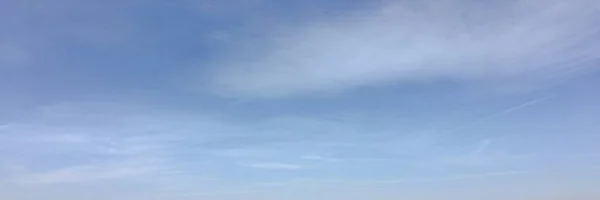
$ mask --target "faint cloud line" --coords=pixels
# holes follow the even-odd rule
[[[526,102],[509,108],[501,111],[478,119],[466,124],[450,130],[444,132],[448,133],[452,133],[460,131],[471,128],[478,125],[489,121],[498,118],[512,113],[525,108],[541,103],[550,99],[556,96],[555,94],[550,94],[552,95],[548,95],[532,100]]]
[[[306,167],[300,165],[283,163],[269,162],[267,163],[257,163],[241,164],[239,165],[243,166],[260,169],[271,170],[294,170],[305,169]]]

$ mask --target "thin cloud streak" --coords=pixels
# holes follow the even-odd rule
[[[23,174],[13,178],[13,182],[20,184],[53,184],[76,183],[81,183],[97,181],[130,179],[149,174],[154,173],[159,170],[150,162],[124,161],[126,162],[117,162],[105,164],[94,164],[74,166],[46,172]]]
[[[283,163],[269,162],[267,163],[257,163],[243,164],[239,164],[242,166],[260,169],[271,170],[294,170],[305,169],[305,167],[300,165]]]
[[[478,119],[466,124],[450,130],[445,132],[448,133],[453,133],[465,130],[486,122],[488,122],[492,120],[512,113],[531,106],[541,103],[550,99],[556,96],[557,95],[552,94],[551,95],[547,95],[540,98],[535,99],[515,106],[487,116]]]

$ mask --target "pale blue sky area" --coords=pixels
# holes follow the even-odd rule
[[[36,0],[32,1],[0,0],[0,200],[53,199],[127,200],[134,199],[281,200],[369,199],[476,200],[564,200],[573,199],[590,200],[600,198],[600,113],[599,72],[600,56],[600,2],[593,0],[537,0],[481,1],[459,0],[425,1],[401,0],[319,0],[297,1],[249,0],[106,0]]]

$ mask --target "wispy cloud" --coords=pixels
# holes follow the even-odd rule
[[[314,161],[327,162],[339,162],[343,160],[334,157],[326,156],[312,155],[310,156],[303,156],[302,159]]]
[[[477,145],[477,147],[473,152],[473,154],[481,154],[485,152],[492,143],[494,141],[491,139],[486,139],[482,141]]]
[[[76,183],[81,183],[97,181],[130,179],[133,178],[154,173],[159,170],[152,162],[127,161],[123,162],[119,162],[99,164],[91,164],[74,166],[43,172],[18,175],[13,181],[20,184],[53,184]]]
[[[596,173],[598,168],[583,169],[583,165],[598,166],[597,135],[594,87],[590,84],[580,91],[554,87],[543,92],[568,95],[546,96],[510,105],[511,99],[475,99],[461,92],[477,87],[510,85],[520,87],[554,84],[596,69],[588,63],[599,58],[600,3],[596,0],[544,0],[474,1],[470,0],[372,1],[160,0],[47,0],[23,1],[0,0],[0,178],[0,199],[273,199],[392,199],[427,193],[446,194],[429,190],[461,182],[466,191],[480,186],[478,181],[458,181],[494,177],[511,177],[501,181],[502,187],[518,189],[519,185],[505,184],[504,180],[528,181],[528,174],[545,169]],[[199,95],[181,88],[200,85],[217,92]],[[509,106],[469,119],[470,115],[500,105]],[[334,95],[326,99],[288,98],[316,94]],[[509,119],[521,111],[530,111],[528,120]],[[370,90],[379,85],[403,84],[383,90]],[[530,109],[542,105],[561,109],[551,110]],[[358,89],[351,95],[336,95],[340,91]],[[504,137],[508,128],[520,138]],[[590,176],[577,182],[593,185]],[[201,75],[189,71],[202,70]],[[564,120],[550,115],[565,116]]]
[[[554,95],[547,95],[542,97],[531,100],[517,105],[486,116],[480,118],[472,121],[470,122],[444,132],[449,133],[453,133],[457,132],[477,126],[486,122],[489,122],[497,118],[507,115],[525,108],[530,107],[548,100],[556,96]]]
[[[0,175],[23,185],[44,185],[116,181],[124,182],[142,180],[165,186],[175,182],[182,188],[206,181],[205,177],[214,177],[226,185],[236,181],[229,178],[231,170],[252,171],[263,173],[280,172],[285,173],[292,172],[283,177],[265,175],[256,181],[286,181],[311,176],[316,178],[333,179],[340,178],[334,173],[345,173],[365,177],[353,178],[357,182],[364,182],[374,178],[363,174],[371,174],[371,169],[404,168],[402,173],[391,172],[390,178],[400,177],[404,174],[423,174],[440,169],[449,170],[447,176],[473,171],[494,170],[508,166],[528,159],[527,155],[504,153],[504,146],[487,137],[472,143],[461,141],[447,141],[435,132],[417,131],[413,134],[397,132],[396,126],[386,128],[369,129],[370,122],[357,123],[353,121],[328,120],[316,117],[306,119],[299,117],[275,120],[268,118],[246,123],[207,117],[199,113],[193,115],[166,111],[141,105],[129,106],[125,103],[114,105],[107,103],[66,103],[61,105],[49,106],[20,120],[13,121],[1,129],[4,134],[0,135],[1,147],[8,150],[0,153],[6,162],[0,161],[0,165],[16,167],[12,169],[0,168]],[[6,152],[18,151],[22,153],[19,158]]]
[[[176,121],[160,120],[165,115],[157,114],[149,114],[153,109],[130,109],[136,106],[120,106],[97,103],[66,103],[64,104],[44,107],[22,119],[13,121],[9,126],[4,127],[0,143],[9,152],[19,152],[18,156],[4,152],[0,152],[4,160],[23,167],[16,173],[1,170],[0,174],[7,173],[16,182],[24,184],[47,184],[77,182],[84,182],[145,177],[169,175],[165,172],[186,171],[173,161],[172,144],[188,133],[177,128],[184,128],[181,123],[185,120],[183,116]]]
[[[163,111],[139,104],[132,105],[107,101],[102,103],[94,102],[68,102],[56,105],[44,106],[24,118],[12,121],[2,128],[1,146],[8,151],[0,153],[6,161],[1,163],[24,167],[17,174],[7,169],[0,169],[0,175],[10,173],[11,178],[20,183],[41,183],[48,184],[68,182],[83,182],[135,178],[144,178],[158,176],[166,178],[197,177],[192,175],[210,176],[224,169],[215,166],[242,167],[270,170],[296,170],[308,168],[302,164],[307,161],[300,156],[310,154],[316,155],[323,150],[334,148],[329,146],[319,146],[325,141],[339,136],[336,130],[344,124],[309,119],[299,119],[279,121],[266,119],[250,125],[205,116],[199,113],[191,115],[174,112]],[[311,133],[307,133],[305,126],[308,121],[319,126],[310,128]],[[291,163],[271,162],[261,161],[285,159]],[[328,132],[328,138],[316,137],[324,132]],[[7,152],[20,152],[19,157]],[[153,161],[144,167],[143,161]],[[197,171],[202,168],[207,171]]]
[[[499,139],[495,138],[485,138],[473,143],[463,142],[462,146],[467,148],[460,148],[455,146],[451,147],[444,147],[423,156],[414,160],[417,165],[422,166],[441,169],[441,168],[486,169],[494,169],[508,167],[518,167],[516,168],[527,166],[528,164],[536,161],[538,155],[532,152],[513,152],[514,146],[507,146],[499,142]]]
[[[260,169],[271,170],[294,170],[305,169],[306,167],[300,165],[294,164],[283,163],[273,162],[266,162],[262,163],[253,163],[241,164],[239,165],[243,166]]]
[[[454,1],[421,1],[413,4],[406,1],[390,3],[377,10],[367,11],[349,16],[302,25],[290,29],[273,31],[271,41],[261,41],[264,45],[258,45],[252,57],[245,55],[232,55],[232,61],[222,63],[214,81],[215,89],[225,95],[240,97],[277,97],[327,91],[350,89],[356,87],[403,80],[408,81],[433,80],[446,77],[457,79],[487,82],[517,81],[540,82],[575,67],[586,67],[586,62],[599,58],[597,51],[600,45],[594,40],[600,31],[597,27],[600,3],[593,0],[557,1],[524,0],[493,2]],[[489,7],[495,7],[494,11],[488,12]]]

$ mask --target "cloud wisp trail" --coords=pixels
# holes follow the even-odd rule
[[[556,96],[555,94],[551,94],[538,98],[534,99],[518,105],[509,108],[478,119],[461,126],[445,131],[447,133],[453,133],[465,130],[476,126],[490,121],[503,116],[508,115],[512,113],[537,104],[541,103],[550,99]]]
[[[600,3],[594,0],[575,0],[567,2],[555,0],[546,1],[532,0],[500,1],[493,4],[459,0],[428,1],[412,4],[404,1],[383,5],[381,10],[372,10],[336,20],[326,19],[293,27],[288,30],[272,30],[273,41],[262,41],[251,56],[232,52],[230,62],[218,64],[219,69],[214,75],[214,86],[219,93],[227,96],[255,98],[274,98],[330,91],[345,90],[363,86],[375,85],[401,81],[428,81],[443,78],[501,83],[510,83],[517,80],[533,85],[552,84],[550,79],[565,70],[587,66],[590,62],[600,58],[600,44],[594,40],[599,35]],[[496,10],[488,12],[491,5]]]

